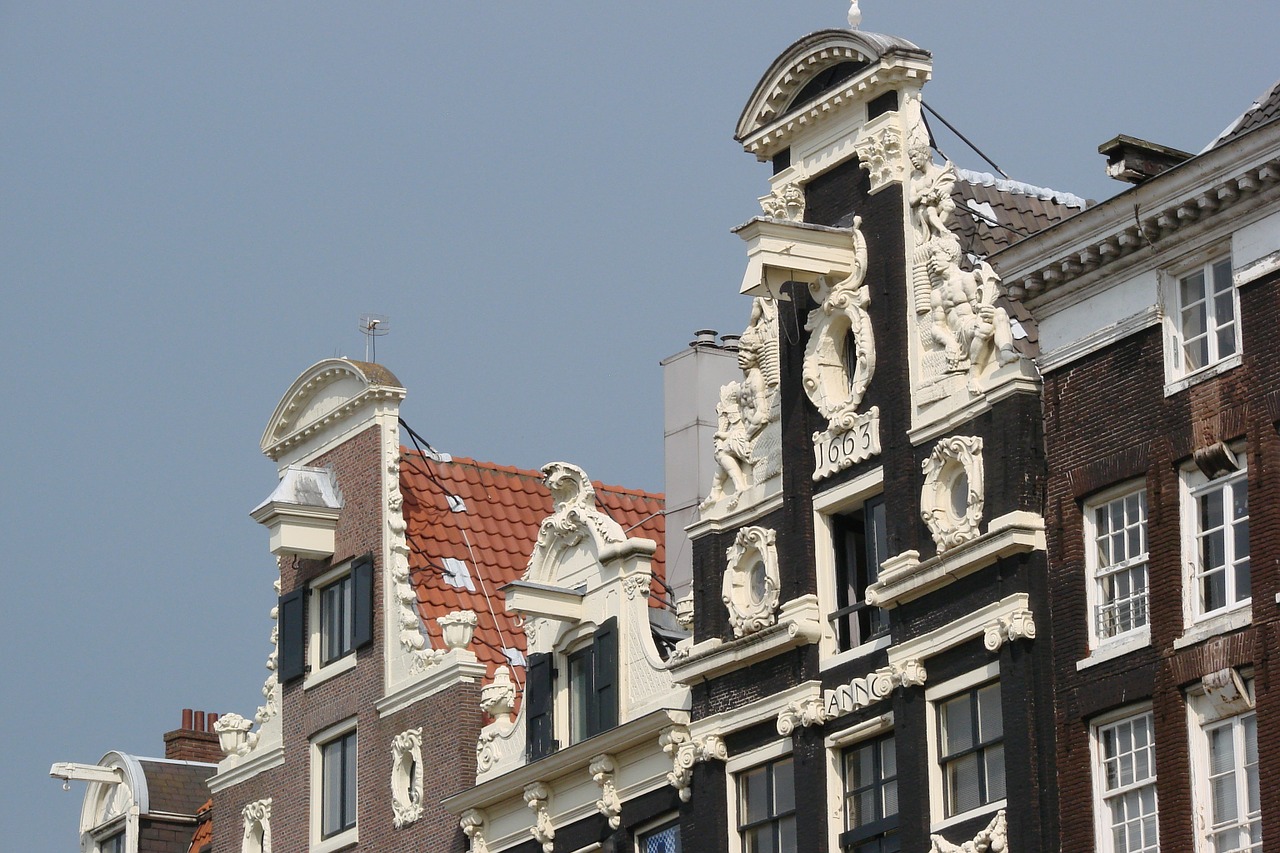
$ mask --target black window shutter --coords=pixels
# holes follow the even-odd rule
[[[554,690],[554,672],[551,655],[546,653],[535,653],[528,656],[524,701],[527,725],[527,752],[529,761],[534,761],[552,754],[555,750],[552,709]]]
[[[592,734],[602,732],[618,725],[618,688],[619,672],[617,618],[612,617],[601,624],[596,630],[593,640],[593,676],[595,695]]]
[[[353,648],[360,648],[371,643],[373,639],[373,625],[374,603],[373,565],[371,557],[365,556],[356,561],[352,569],[354,588],[354,600],[355,608],[353,624]]]
[[[306,628],[305,617],[305,589],[299,589],[279,597],[277,614],[278,658],[278,672],[281,683],[286,683],[302,676],[305,671]]]

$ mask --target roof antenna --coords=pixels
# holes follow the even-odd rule
[[[360,317],[359,329],[366,337],[365,362],[376,363],[376,337],[383,336],[389,332],[389,319],[386,315],[365,314]]]
[[[859,8],[858,0],[852,0],[847,17],[850,27],[855,30],[859,27],[862,18],[862,14]]]

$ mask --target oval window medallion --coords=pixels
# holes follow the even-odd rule
[[[746,527],[739,530],[734,542],[726,551],[727,564],[722,583],[722,596],[736,637],[742,637],[774,624],[779,600],[780,581],[775,543],[776,537],[774,530],[758,527]]]

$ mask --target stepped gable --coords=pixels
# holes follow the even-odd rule
[[[542,521],[553,512],[552,499],[540,472],[457,457],[446,462],[406,448],[402,448],[401,480],[411,576],[417,595],[419,613],[435,648],[443,648],[437,617],[461,608],[477,613],[478,623],[471,648],[492,677],[497,667],[508,662],[503,647],[525,654],[526,638],[514,615],[507,613],[500,588],[523,575]],[[664,600],[664,496],[595,482],[598,507],[619,523],[629,537],[651,538],[659,544],[652,562],[655,580],[651,585],[650,606],[661,607]],[[458,574],[456,560],[466,566],[466,576]]]

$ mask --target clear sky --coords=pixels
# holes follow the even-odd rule
[[[65,794],[46,774],[53,760],[96,761],[109,749],[158,756],[183,707],[250,714],[265,674],[274,563],[248,511],[273,489],[274,468],[257,443],[278,397],[306,366],[331,355],[363,356],[362,312],[390,315],[377,355],[409,388],[403,417],[442,451],[528,467],[566,458],[606,482],[662,490],[661,358],[680,350],[700,327],[740,333],[750,307],[736,292],[746,254],[729,229],[756,214],[769,171],[732,142],[733,127],[753,86],[776,55],[807,31],[846,24],[843,0],[651,0],[644,2],[161,3],[0,0],[0,324],[10,367],[0,372],[5,601],[0,662],[0,852],[75,851],[82,784]],[[1196,152],[1279,76],[1280,17],[1270,1],[863,0],[864,29],[903,36],[934,52],[936,70],[925,99],[1015,178],[1100,200],[1123,187],[1106,179],[1097,146],[1120,132]],[[963,167],[987,168],[943,134],[943,149]]]

